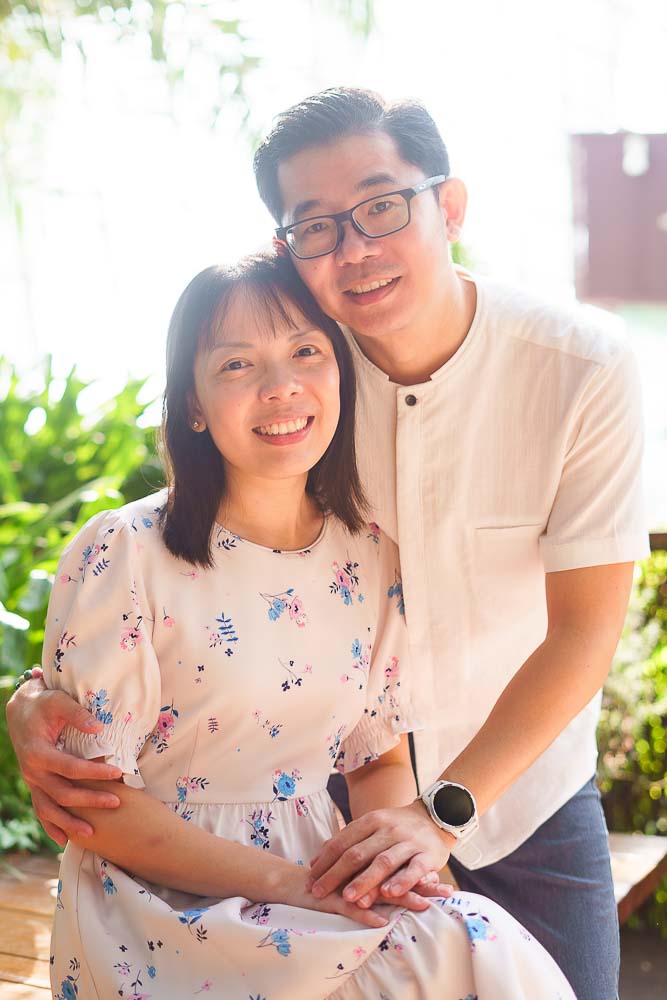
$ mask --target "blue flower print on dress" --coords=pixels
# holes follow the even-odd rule
[[[191,935],[195,936],[199,943],[201,943],[207,940],[207,930],[200,921],[207,908],[195,908],[182,911],[178,918],[179,922],[185,925]]]
[[[204,791],[210,782],[208,778],[204,777],[195,777],[183,776],[176,779],[177,804],[176,809],[178,811],[179,806],[185,806],[189,792]],[[181,813],[181,817],[189,821],[192,815],[191,810],[183,809]]]
[[[357,681],[359,690],[363,690],[367,683],[370,664],[370,659],[372,648],[371,644],[362,645],[359,639],[355,639],[351,648],[351,653],[353,658],[352,669],[357,672],[351,675],[347,673],[343,673],[340,678],[342,684],[351,681]]]
[[[80,961],[75,957],[70,960],[69,965],[70,974],[67,975],[65,979],[61,981],[60,993],[55,994],[55,1000],[77,1000],[79,995],[77,982],[80,974]]]
[[[262,719],[262,714],[261,710],[255,710],[253,713],[256,723],[261,726],[262,729],[266,730],[271,738],[274,739],[279,735],[283,727],[283,724],[272,721],[269,719]]]
[[[348,559],[342,567],[335,560],[332,564],[332,568],[334,576],[334,580],[330,585],[330,592],[341,597],[345,605],[349,606],[353,605],[355,595],[359,603],[362,603],[364,599],[363,594],[357,592],[359,586],[358,563]]]
[[[303,629],[307,623],[308,619],[300,597],[296,595],[293,588],[289,588],[285,591],[278,594],[259,593],[269,606],[268,613],[269,620],[277,622],[287,610],[289,619],[295,623],[298,628]]]
[[[106,543],[101,544],[87,545],[82,552],[82,564],[80,567],[80,577],[81,583],[85,582],[86,574],[89,566],[93,566],[92,571],[95,577],[99,577],[110,565],[110,560],[106,558],[105,553],[109,550]]]
[[[220,616],[216,618],[217,627],[209,630],[209,648],[214,648],[220,646],[226,646],[226,651],[230,656],[233,652],[233,644],[239,641],[232,619],[226,616],[222,610]]]
[[[289,957],[291,950],[291,945],[289,939],[290,931],[286,929],[278,929],[269,932],[256,947],[275,947],[278,953],[284,957]]]
[[[332,761],[336,761],[344,733],[346,729],[346,725],[341,725],[333,735],[327,736],[328,750],[328,754]]]
[[[117,893],[117,888],[111,877],[108,874],[108,862],[102,860],[100,867],[99,877],[105,894],[110,895]]]
[[[471,943],[471,948],[474,950],[478,942],[496,940],[497,936],[488,918],[480,911],[468,911],[469,902],[459,897],[451,897],[447,899],[439,899],[438,903],[449,911],[451,915],[463,923]]]
[[[401,578],[395,570],[395,576],[394,583],[389,588],[386,595],[390,598],[395,597],[397,598],[397,607],[400,615],[405,615],[405,605],[403,593],[403,587]]]
[[[282,801],[286,801],[294,795],[296,791],[296,783],[301,780],[301,774],[299,770],[295,769],[289,774],[281,770],[274,770],[272,782],[274,796],[274,800]]]
[[[96,719],[106,725],[110,725],[113,720],[113,716],[111,712],[104,710],[104,706],[108,704],[109,700],[106,689],[101,689],[96,692],[90,690],[86,691],[86,702],[88,710],[95,715]]]
[[[261,808],[255,808],[246,818],[246,823],[250,826],[251,830],[250,840],[253,845],[265,850],[270,850],[269,826],[276,818],[270,809],[266,811]]]

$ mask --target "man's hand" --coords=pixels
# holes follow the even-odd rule
[[[30,789],[35,812],[47,834],[62,847],[69,837],[93,835],[90,824],[71,815],[65,810],[69,807],[116,808],[121,801],[112,793],[87,789],[77,786],[76,781],[117,780],[122,776],[121,770],[113,766],[80,759],[55,748],[62,732],[69,725],[89,735],[100,732],[104,725],[64,692],[46,689],[38,671],[33,671],[34,678],[22,685],[8,702],[6,712],[8,729],[23,777]]]
[[[363,906],[370,905],[375,901],[377,887],[385,900],[393,902],[415,888],[424,895],[440,895],[430,880],[418,885],[424,877],[432,879],[431,873],[440,871],[446,864],[456,839],[437,827],[430,818],[420,799],[407,806],[373,811],[352,822],[328,842],[311,865],[310,880],[306,883],[316,897],[322,898],[345,884],[342,897]]]

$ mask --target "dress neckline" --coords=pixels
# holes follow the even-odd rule
[[[321,543],[327,531],[327,528],[330,518],[325,514],[321,528],[316,538],[309,545],[296,549],[281,549],[263,545],[246,538],[233,531],[217,520],[214,522],[215,534],[219,534],[221,531],[226,533],[244,544],[265,552],[273,554],[290,555],[303,555],[308,553]]]

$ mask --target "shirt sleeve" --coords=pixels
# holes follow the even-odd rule
[[[398,744],[401,734],[422,728],[413,708],[410,683],[409,655],[403,592],[397,546],[373,525],[378,547],[376,580],[378,607],[376,634],[370,655],[366,693],[366,704],[362,717],[343,741],[335,765],[341,773],[348,773],[375,760]],[[360,643],[356,653],[359,657],[365,656]]]
[[[539,541],[545,571],[549,572],[637,560],[649,555],[649,548],[643,499],[641,472],[643,449],[643,424],[640,381],[635,357],[625,346],[611,364],[601,365],[587,383],[576,412],[560,481],[545,532]]]
[[[43,669],[46,687],[61,689],[85,706],[105,727],[99,735],[86,735],[69,726],[62,734],[61,748],[84,759],[100,757],[122,769],[124,782],[139,788],[144,787],[137,762],[140,751],[158,720],[161,688],[159,668],[152,644],[152,622],[137,555],[136,543],[130,528],[116,512],[103,512],[88,523],[69,545],[60,561],[49,605],[43,650]]]

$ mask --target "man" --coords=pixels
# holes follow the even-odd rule
[[[459,886],[489,895],[516,915],[556,957],[580,1000],[612,1000],[617,995],[618,935],[605,825],[595,784],[597,698],[621,631],[632,577],[632,561],[648,553],[640,500],[641,420],[636,368],[625,345],[593,324],[455,269],[448,245],[460,238],[467,196],[462,182],[450,177],[447,151],[431,118],[418,103],[387,104],[369,92],[336,88],[314,96],[282,114],[254,158],[259,192],[278,223],[277,237],[320,303],[349,333],[359,381],[358,447],[361,470],[376,520],[400,545],[405,611],[426,728],[415,735],[417,775],[426,799],[406,807],[371,811],[345,828],[313,864],[313,892],[323,895],[342,884],[361,906],[380,892],[389,899],[430,869],[433,822],[442,829]],[[31,680],[8,707],[9,726],[39,815],[48,831],[60,837],[74,821],[60,808],[98,801],[64,778],[103,777],[96,765],[59,760],[53,746],[65,721],[84,727],[82,711]]]

